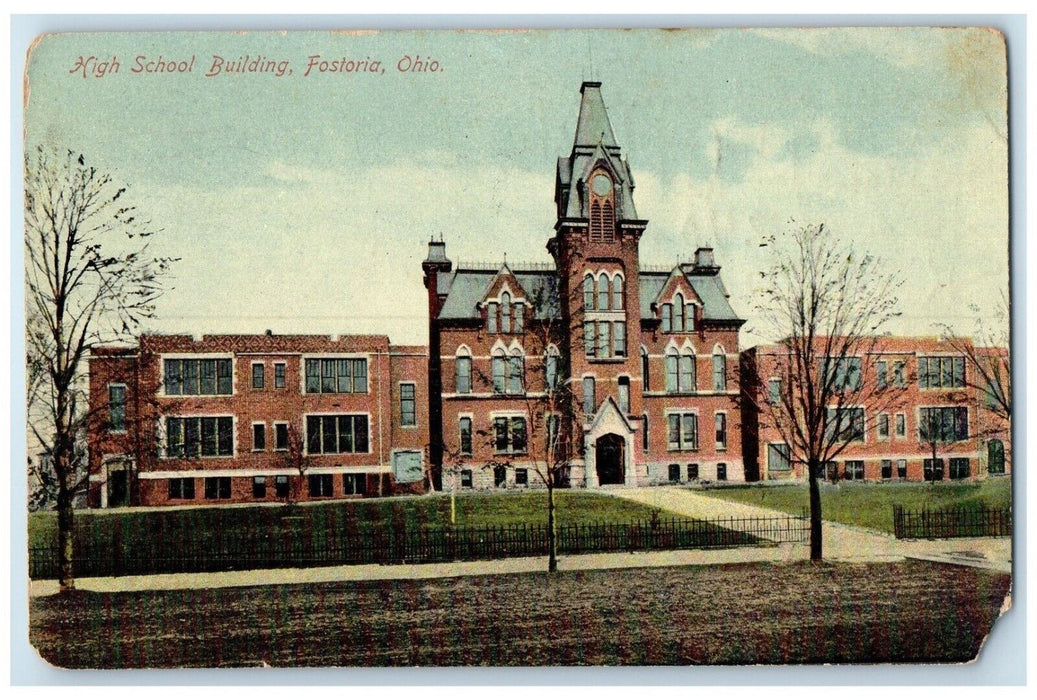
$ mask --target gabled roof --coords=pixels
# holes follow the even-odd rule
[[[702,316],[703,320],[730,321],[742,321],[731,306],[719,273],[704,275],[692,274],[678,267],[702,302]],[[673,273],[641,272],[639,281],[640,311],[642,320],[655,317],[651,308]]]
[[[439,293],[447,295],[439,314],[438,319],[477,319],[481,317],[478,306],[486,296],[499,273],[495,270],[462,270],[440,277]],[[545,304],[533,304],[534,317],[540,319],[548,319],[556,317],[559,313],[557,296],[558,280],[557,274],[553,271],[519,272],[512,273],[530,300],[545,299]]]

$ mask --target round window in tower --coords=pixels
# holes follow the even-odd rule
[[[595,194],[602,197],[608,196],[612,188],[612,181],[608,176],[602,173],[598,173],[592,180],[592,189]]]

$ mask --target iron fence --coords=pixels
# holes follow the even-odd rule
[[[195,539],[171,538],[158,529],[151,538],[124,545],[117,537],[107,544],[78,544],[74,549],[73,570],[76,577],[138,575],[363,564],[428,563],[547,555],[548,549],[547,525],[516,524],[480,527],[406,528],[364,531],[338,531],[303,534],[296,532],[236,534],[214,533],[209,537]],[[752,518],[684,519],[654,519],[625,523],[594,523],[557,526],[557,545],[559,554],[600,553],[758,546],[807,541],[809,522],[796,516]],[[29,550],[30,575],[34,580],[58,577],[57,547],[34,547]]]
[[[899,539],[931,539],[977,537],[1010,537],[1012,533],[1012,520],[1011,507],[966,506],[933,510],[925,509],[914,511],[904,509],[902,506],[894,505],[894,534]]]

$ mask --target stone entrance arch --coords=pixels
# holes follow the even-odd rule
[[[599,485],[625,484],[625,460],[626,441],[619,435],[611,433],[597,438],[595,446],[595,466]]]

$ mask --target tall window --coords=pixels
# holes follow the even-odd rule
[[[252,426],[252,440],[253,444],[252,447],[253,451],[264,451],[266,448],[266,426],[262,423],[254,423]]]
[[[416,385],[413,383],[402,383],[400,386],[400,418],[401,426],[409,427],[417,425],[416,412]]]
[[[662,332],[667,333],[671,332],[673,328],[673,304],[667,303],[662,305],[661,314],[661,328]]]
[[[495,394],[502,394],[506,393],[507,383],[507,373],[508,363],[503,351],[498,350],[491,360],[493,388]]]
[[[287,423],[275,423],[275,450],[280,451],[284,451],[288,450],[289,444],[289,427]]]
[[[472,437],[472,418],[465,416],[459,418],[460,453],[463,455],[471,455],[473,450]]]
[[[781,401],[781,378],[771,378],[768,383],[768,402],[772,405],[778,405]]]
[[[602,272],[598,275],[597,282],[597,309],[603,311],[609,309],[609,290],[610,288],[609,279],[606,273]]]
[[[719,348],[714,352],[713,359],[713,389],[716,391],[727,391],[726,357]]]
[[[906,438],[906,414],[902,413],[897,413],[894,417],[894,435],[898,438]]]
[[[545,382],[548,389],[557,389],[559,385],[559,356],[556,350],[550,348],[545,356]]]
[[[675,297],[672,309],[673,309],[672,327],[674,332],[684,332],[684,299],[683,294],[678,293]]]
[[[890,436],[890,418],[888,413],[879,413],[877,420],[877,435],[879,440],[888,440]]]
[[[842,392],[860,389],[862,381],[861,358],[857,357],[821,358],[822,375],[827,382],[831,382],[831,386],[833,390]]]
[[[614,323],[613,352],[614,357],[626,357],[626,322],[619,321]]]
[[[458,356],[455,358],[456,372],[456,389],[458,393],[466,394],[471,392],[472,388],[472,364],[471,357],[467,356]]]
[[[595,379],[592,377],[583,377],[583,412],[589,416],[594,413],[596,407],[595,386]]]
[[[620,410],[625,414],[630,413],[630,381],[628,377],[620,377],[618,380],[618,402]]]
[[[526,422],[524,417],[495,417],[494,422],[494,452],[498,454],[524,454],[526,450]]]
[[[876,364],[876,380],[878,388],[883,389],[888,386],[888,365],[886,361],[879,360]]]
[[[265,365],[262,363],[252,363],[252,389],[261,390],[265,388]]]
[[[368,417],[364,415],[306,415],[306,440],[308,454],[332,454],[365,453],[369,452],[368,427]]]
[[[612,278],[612,310],[620,310],[624,308],[624,294],[623,292],[624,282],[623,276],[617,275]]]
[[[715,443],[717,448],[727,448],[727,418],[726,413],[715,413]]]
[[[511,296],[508,292],[504,292],[501,296],[500,309],[501,307],[501,318],[500,333],[512,333],[511,316],[512,311],[511,302]]]
[[[648,453],[650,448],[649,419],[648,414],[642,414],[642,446],[643,452]]]
[[[274,363],[275,377],[275,389],[283,389],[286,385],[286,364],[282,362]]]
[[[671,413],[667,415],[668,423],[668,450],[698,450],[698,430],[697,413]]]
[[[557,451],[558,442],[559,416],[556,414],[547,415],[546,423],[547,431],[547,446],[550,462]]]
[[[229,395],[233,393],[232,378],[232,359],[164,359],[164,382],[166,395]]]
[[[487,332],[493,334],[498,333],[498,322],[499,304],[495,302],[491,302],[487,304]]]
[[[611,334],[610,331],[611,323],[600,320],[597,324],[597,356],[601,358],[606,358],[610,356],[610,347],[611,349],[610,338]]]
[[[591,357],[595,356],[596,346],[595,322],[591,321],[585,321],[583,327],[585,354],[586,357]]]
[[[650,387],[650,365],[648,352],[646,348],[642,347],[641,352],[642,389],[645,392],[649,391]]]
[[[788,471],[791,469],[788,445],[784,443],[773,443],[768,445],[768,472],[779,471]]]
[[[514,333],[522,333],[524,329],[524,305],[522,302],[518,302],[513,305],[513,313],[514,317],[513,326]]]
[[[513,350],[509,360],[509,370],[507,388],[508,393],[512,395],[522,394],[523,390],[524,368],[523,358],[521,354],[518,350]]]
[[[587,273],[584,278],[584,310],[595,310],[595,297],[594,280],[591,274]]]
[[[109,430],[116,432],[122,432],[126,430],[125,414],[126,390],[125,385],[119,384],[108,384],[109,400],[108,404],[109,408]]]
[[[199,457],[218,457],[233,456],[234,448],[233,419],[229,417],[166,417],[166,428],[167,456],[192,458]]]
[[[863,407],[844,407],[840,408],[827,408],[827,436],[831,439],[850,442],[865,442],[865,411]]]
[[[902,388],[906,387],[905,365],[905,361],[895,361],[893,364],[893,369],[894,385],[898,388]]]
[[[933,388],[963,388],[965,384],[965,369],[963,357],[919,357],[919,386],[924,389]]]
[[[672,349],[666,355],[667,387],[667,393],[693,393],[696,389],[695,356],[689,352],[678,355],[676,350]]]
[[[368,371],[366,359],[305,359],[305,381],[306,393],[366,393],[368,388]]]

